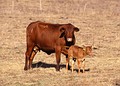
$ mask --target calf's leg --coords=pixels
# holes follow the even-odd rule
[[[74,67],[74,63],[75,63],[73,59],[71,59],[72,61],[72,72],[73,74]]]
[[[78,66],[78,73],[80,73],[80,59],[77,60]]]
[[[85,58],[82,62],[83,72],[84,74],[85,70]]]

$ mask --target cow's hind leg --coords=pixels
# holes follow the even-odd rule
[[[25,54],[26,58],[25,56],[25,65],[24,70],[26,70],[30,69],[30,64],[29,66],[30,62],[29,64],[31,56],[34,46],[35,45],[30,45],[28,46],[27,44],[27,50]]]
[[[32,52],[29,63],[29,68],[32,68],[32,62],[36,54],[39,50],[40,49],[36,46],[35,46]]]

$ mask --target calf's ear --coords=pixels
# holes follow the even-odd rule
[[[61,35],[60,33],[60,38],[64,36],[65,34],[65,28],[61,27],[60,29]]]
[[[74,31],[78,32],[79,30],[80,29],[76,27],[75,26]]]

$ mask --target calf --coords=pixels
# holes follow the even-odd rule
[[[84,48],[74,45],[70,46],[70,48],[68,50],[68,62],[66,59],[66,69],[68,72],[68,64],[70,59],[72,59],[72,73],[73,73],[74,60],[73,59],[76,59],[78,64],[78,73],[80,73],[80,64],[82,61],[83,65],[83,71],[84,73],[85,65],[85,58],[83,58],[87,55],[90,55],[91,57],[92,53],[92,46],[84,46]]]

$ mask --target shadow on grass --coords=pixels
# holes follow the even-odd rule
[[[39,61],[41,62],[34,63],[32,64],[32,68],[40,68],[38,67],[47,68],[52,68],[50,67],[56,68],[56,64],[50,64],[43,62]],[[66,66],[67,65],[61,64],[60,63],[60,68],[65,68]],[[85,72],[90,71],[89,67],[88,69],[85,69]],[[74,69],[74,71],[78,72],[78,69]],[[80,68],[80,72],[83,72],[82,68],[81,70]],[[71,67],[72,66],[70,66],[69,71]]]
[[[115,86],[120,86],[120,79],[119,79],[117,80],[116,81]]]
[[[34,63],[32,64],[32,68],[39,68],[40,67],[45,68],[49,68],[53,67],[56,68],[56,64],[50,64],[46,63],[39,61],[41,62]],[[65,68],[66,66],[67,65],[61,64],[60,63],[60,68]]]
[[[84,72],[86,72],[90,71],[90,68],[86,69],[85,68]],[[78,72],[78,69],[74,69],[74,71]],[[81,68],[80,71],[81,72],[83,73],[83,71]]]

